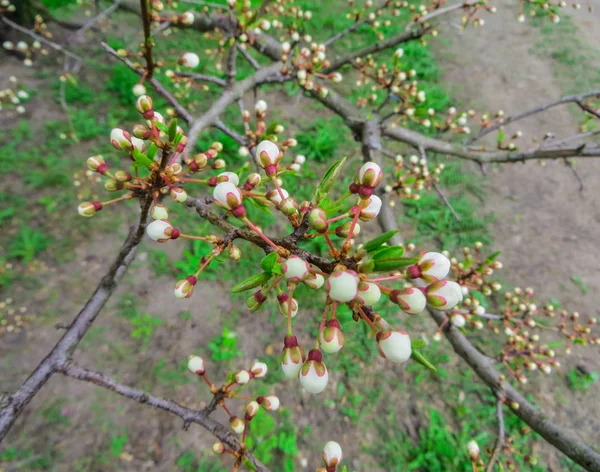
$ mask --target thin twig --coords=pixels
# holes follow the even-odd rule
[[[498,399],[496,403],[496,413],[498,424],[498,435],[495,444],[493,452],[485,472],[492,472],[495,464],[498,459],[504,445],[505,439],[505,430],[503,410],[503,404],[502,400]]]
[[[155,66],[155,64],[153,57],[153,41],[151,29],[151,20],[148,2],[148,0],[140,0],[142,22],[143,26],[144,40],[142,49],[146,62],[146,73],[145,77],[152,80]]]
[[[227,85],[226,81],[218,77],[201,74],[186,72],[175,72],[176,77],[183,77],[192,79],[212,83],[224,87]]]
[[[91,28],[99,21],[103,18],[107,17],[119,7],[121,0],[116,0],[112,5],[97,15],[79,29],[67,37],[66,42],[69,43],[75,39],[75,38]]]
[[[340,39],[351,33],[355,31],[361,26],[369,21],[369,15],[365,11],[365,16],[361,19],[360,19],[344,30],[339,32],[327,40],[323,43],[326,47],[329,46]],[[392,3],[391,0],[386,0],[372,12],[376,15],[381,11],[386,8]]]
[[[251,65],[255,70],[256,70],[260,69],[260,65],[243,46],[236,42],[236,46],[238,50],[243,56]]]

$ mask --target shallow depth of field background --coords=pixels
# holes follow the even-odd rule
[[[244,259],[208,269],[191,300],[175,301],[171,292],[177,277],[191,273],[206,250],[202,243],[178,240],[162,245],[146,241],[118,291],[79,347],[81,364],[103,371],[124,382],[199,408],[210,398],[203,384],[186,373],[186,357],[193,352],[204,356],[213,382],[259,358],[269,364],[271,372],[261,386],[265,392],[274,389],[282,399],[283,410],[253,422],[252,436],[257,456],[276,472],[315,470],[323,442],[334,439],[342,445],[349,471],[470,471],[465,444],[475,437],[483,448],[492,445],[495,437],[494,400],[444,342],[428,344],[424,351],[440,369],[437,376],[412,363],[395,367],[379,358],[367,331],[352,323],[348,312],[341,313],[348,344],[328,365],[332,375],[326,392],[315,398],[301,392],[298,383],[283,381],[277,364],[285,323],[272,302],[255,314],[245,309],[245,297],[229,294],[231,285],[254,272],[260,254],[243,245]],[[0,52],[0,88],[17,74],[32,96],[24,117],[0,111],[0,391],[14,391],[61,335],[54,325],[69,322],[92,292],[135,218],[135,207],[108,208],[90,220],[77,217],[76,207],[79,200],[106,199],[103,187],[85,174],[85,158],[96,153],[118,161],[108,139],[112,126],[131,127],[137,118],[131,87],[138,81],[133,73],[106,57],[98,43],[105,38],[114,47],[135,46],[140,40],[139,19],[125,12],[114,12],[103,33],[87,32],[70,49],[93,60],[66,88],[66,99],[78,142],[60,135],[69,132],[68,119],[58,102],[62,59],[56,53],[26,69],[18,60]],[[487,168],[487,177],[470,164],[447,159],[442,184],[462,219],[458,223],[433,192],[399,210],[404,238],[422,248],[455,250],[482,240],[490,250],[500,248],[505,269],[499,274],[506,287],[534,286],[538,299],[592,315],[598,314],[600,283],[600,161],[580,159],[576,165],[586,184],[582,193],[571,171],[560,162]],[[600,86],[600,1],[594,13],[564,9],[558,26],[537,18],[520,25],[513,10],[501,7],[496,15],[485,15],[485,27],[462,31],[452,26],[460,17],[452,17],[428,46],[412,44],[404,48],[426,89],[429,105],[436,109],[452,106],[509,114],[571,93],[589,91]],[[30,404],[0,448],[0,469],[32,471],[225,471],[230,469],[209,453],[213,437],[196,425],[184,432],[180,420],[86,384],[55,376]],[[361,158],[358,146],[337,118],[287,84],[285,88],[265,87],[258,94],[269,103],[269,116],[298,134],[298,153],[308,156],[304,177],[296,180],[301,194],[311,194],[310,184],[330,161],[349,155],[345,183]],[[560,423],[574,429],[592,446],[600,444],[599,352],[589,347],[563,359],[563,367],[548,377],[532,376],[524,391],[536,394],[537,401]],[[568,108],[560,108],[521,122],[525,138],[577,129],[576,113]],[[521,471],[579,470],[531,434],[514,441],[519,450],[539,457],[538,465],[518,464]],[[314,39],[324,39],[349,23],[340,12],[345,2],[297,1],[313,12]],[[187,50],[199,53],[214,45],[192,31],[157,37],[159,58]],[[306,344],[323,300],[300,297],[299,339]],[[65,0],[44,0],[56,16],[83,20],[85,9]],[[173,220],[189,233],[209,232],[209,228],[182,207]],[[222,140],[232,171],[240,167],[233,141],[216,132],[203,134],[202,143]],[[407,328],[429,342],[435,329],[431,320],[410,318]],[[338,47],[355,47],[375,39],[367,30],[340,42]],[[206,109],[219,90],[198,91],[198,111]],[[274,217],[264,216],[259,223],[273,233],[281,227]],[[506,416],[509,435],[523,426],[513,416]],[[228,123],[240,123],[234,107],[227,113]],[[212,60],[197,70],[215,74]],[[341,86],[352,90],[351,72]],[[71,33],[55,29],[57,39]],[[485,349],[493,355],[495,346],[487,342]],[[166,104],[157,98],[157,111]],[[370,235],[379,230],[371,223]],[[393,310],[383,311],[394,320]]]

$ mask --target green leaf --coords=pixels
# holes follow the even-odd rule
[[[502,252],[503,251],[496,251],[486,258],[485,262],[488,264],[492,263]]]
[[[168,135],[169,141],[173,142],[175,140],[177,133],[177,119],[173,118],[170,123],[169,126],[168,131]]]
[[[150,160],[154,161],[154,159],[157,153],[158,149],[158,147],[153,143],[152,143],[149,148],[147,152],[147,156]]]
[[[155,121],[154,123],[157,128],[158,129],[168,135],[169,129],[165,124],[158,121]]]
[[[500,144],[504,141],[505,137],[505,132],[503,127],[501,127],[498,132],[497,141]]]
[[[146,155],[139,151],[138,149],[134,148],[132,154],[133,157],[135,161],[135,165],[139,167],[145,167],[149,169],[153,166],[153,161],[149,159]]]
[[[405,268],[418,262],[418,257],[408,258],[402,257],[404,253],[404,247],[400,246],[393,246],[391,247],[383,247],[373,253],[371,257],[374,264],[373,271],[376,272],[386,272],[398,270]]]
[[[264,272],[259,274],[256,274],[246,279],[233,287],[231,291],[234,293],[240,293],[254,288],[264,284],[271,278],[271,274]]]
[[[418,363],[431,370],[435,372],[437,372],[437,368],[427,360],[419,350],[413,350],[411,354],[411,358]]]
[[[256,471],[256,469],[254,465],[249,461],[247,457],[244,457],[243,460],[244,464],[248,469],[252,471]]]
[[[395,229],[397,230],[392,230],[384,233],[369,241],[364,245],[364,249],[369,253],[374,252],[390,240],[394,235],[398,233],[399,230]]]
[[[314,199],[317,204],[324,198],[327,196],[331,188],[335,182],[338,177],[345,162],[347,158],[346,157],[332,164],[326,172],[318,186],[315,194]]]
[[[424,341],[421,339],[411,339],[411,346],[413,350],[414,350],[425,345],[425,341]]]
[[[261,268],[266,272],[271,274],[274,267],[278,260],[278,256],[277,253],[273,252],[263,258],[260,264]]]

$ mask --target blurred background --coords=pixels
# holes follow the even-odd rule
[[[202,407],[211,398],[204,384],[186,372],[187,356],[195,352],[206,359],[211,380],[219,381],[258,358],[269,365],[270,375],[255,386],[257,394],[276,391],[284,407],[275,415],[260,415],[250,431],[256,455],[275,472],[313,470],[320,464],[321,444],[332,439],[342,444],[348,471],[470,471],[466,442],[475,437],[482,448],[493,446],[496,428],[494,399],[444,341],[433,343],[434,323],[425,317],[400,320],[391,307],[379,307],[384,314],[427,342],[423,352],[439,367],[436,375],[413,363],[393,367],[378,357],[372,336],[344,310],[340,315],[348,343],[329,363],[330,384],[322,396],[310,397],[295,382],[284,381],[277,361],[286,325],[273,302],[254,314],[245,309],[246,296],[230,294],[230,287],[255,271],[261,255],[242,244],[242,261],[225,260],[205,270],[192,299],[177,302],[172,295],[175,280],[195,271],[199,260],[209,249],[203,242],[178,240],[161,245],[146,240],[123,282],[79,347],[80,364],[108,373],[123,382],[193,407]],[[87,60],[77,74],[65,75],[63,58],[54,52],[27,68],[19,58],[0,51],[0,90],[16,75],[29,96],[24,115],[0,109],[0,390],[14,391],[62,335],[55,325],[69,323],[93,291],[137,216],[134,205],[110,208],[91,219],[81,219],[75,210],[80,200],[106,199],[97,177],[86,174],[85,158],[99,153],[115,165],[119,159],[109,141],[110,130],[117,126],[130,129],[138,120],[132,88],[139,81],[135,74],[106,56],[98,44],[102,39],[116,48],[137,46],[142,38],[138,17],[118,9],[97,27],[77,35],[52,23],[53,38]],[[485,177],[476,165],[447,158],[441,184],[462,220],[458,221],[432,190],[418,200],[396,205],[404,239],[422,249],[446,249],[456,253],[480,240],[488,251],[502,250],[499,279],[506,288],[532,286],[539,301],[597,316],[600,285],[600,161],[579,159],[576,164],[584,189],[571,170],[561,162],[485,168]],[[436,112],[449,106],[510,114],[572,93],[591,91],[600,85],[600,2],[594,0],[595,11],[565,9],[558,25],[535,17],[523,24],[516,21],[517,1],[506,0],[496,14],[485,16],[485,27],[460,30],[460,15],[448,17],[439,34],[427,44],[409,43],[404,52]],[[55,376],[32,401],[0,448],[0,470],[222,472],[231,468],[209,452],[214,439],[197,425],[183,432],[181,420],[84,383]],[[269,103],[269,118],[279,121],[299,142],[296,153],[308,157],[302,175],[294,181],[299,198],[309,196],[323,169],[336,158],[349,157],[344,184],[348,184],[360,159],[360,148],[340,120],[290,84],[260,88],[257,97]],[[591,445],[600,445],[598,351],[589,347],[562,359],[562,368],[548,377],[532,376],[525,389],[559,422],[577,431]],[[514,434],[519,471],[579,470],[533,434],[521,435],[523,424],[507,415],[508,434]],[[175,57],[184,50],[198,53],[202,60],[198,72],[219,75],[208,51],[217,43],[190,30],[156,36],[158,57]],[[313,11],[312,34],[317,42],[352,24],[344,16],[345,1],[296,1],[298,5]],[[527,143],[549,132],[566,133],[580,125],[575,111],[565,106],[519,123]],[[302,345],[312,339],[323,300],[301,291],[297,333]],[[95,14],[94,6],[65,0],[42,0],[55,18],[83,23]],[[230,171],[241,168],[235,142],[217,131],[203,133],[199,147],[221,140]],[[172,220],[187,233],[202,234],[213,231],[189,211],[179,207]],[[335,49],[354,48],[377,40],[367,27],[337,43]],[[196,90],[195,112],[207,109],[219,90]],[[256,212],[259,224],[271,234],[286,230],[275,217]],[[494,337],[474,334],[471,339],[493,356]],[[227,123],[240,124],[237,107],[226,112]],[[351,79],[339,86],[356,98]],[[403,28],[407,18],[399,17],[389,30]],[[540,465],[525,463],[523,455],[535,455]],[[165,101],[154,97],[157,111],[167,107]],[[366,232],[367,237],[380,231],[374,222]],[[201,9],[182,2],[177,10]],[[411,155],[414,151],[398,147],[395,152]],[[250,110],[256,97],[245,97]],[[13,34],[3,26],[3,40]],[[241,67],[240,78],[252,71]]]

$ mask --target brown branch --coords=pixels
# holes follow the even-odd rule
[[[186,72],[175,72],[175,75],[179,77],[192,78],[190,79],[197,80],[212,83],[223,87],[227,85],[226,81],[218,77],[201,74]]]
[[[0,411],[0,441],[4,438],[16,420],[20,413],[59,367],[65,365],[83,337],[114,291],[135,256],[137,248],[143,238],[152,199],[147,196],[141,203],[141,212],[138,224],[131,230],[111,267],[101,280],[95,291],[83,308],[71,323],[61,339],[16,392],[9,396],[6,404]]]
[[[216,119],[213,126],[221,131],[233,139],[239,144],[245,146],[247,143],[247,138],[232,130],[219,119]]]
[[[260,69],[260,65],[251,55],[247,50],[238,43],[236,43],[236,46],[238,50],[243,56],[250,65],[256,70]]]
[[[181,405],[175,401],[155,396],[151,394],[117,382],[101,373],[86,369],[71,362],[67,362],[64,366],[60,367],[58,371],[69,377],[91,383],[114,392],[139,403],[163,410],[180,417],[186,425],[192,423],[198,424],[211,433],[233,451],[240,451],[240,444],[238,438],[223,425],[210,417],[216,406],[216,402],[200,410],[194,410]],[[265,466],[248,451],[244,455],[258,472],[269,472],[269,469]]]
[[[486,469],[486,472],[493,472],[493,468],[500,455],[505,442],[505,428],[503,410],[503,400],[498,399],[496,403],[496,413],[498,424],[498,435],[495,443],[493,452]]]
[[[101,12],[80,28],[75,31],[67,37],[66,42],[68,43],[75,39],[78,36],[82,34],[86,31],[94,27],[98,21],[109,16],[110,14],[118,8],[121,0],[116,0],[112,5]]]
[[[155,64],[153,57],[153,42],[151,28],[151,21],[148,0],[139,0],[142,20],[144,39],[142,49],[146,63],[146,71],[148,79],[153,79]]]
[[[354,23],[346,29],[339,32],[327,40],[323,43],[325,46],[329,46],[340,39],[351,33],[355,31],[361,26],[369,21],[369,15],[365,11],[365,16]],[[391,0],[386,0],[372,12],[376,15],[381,11],[386,8],[392,3]]]

